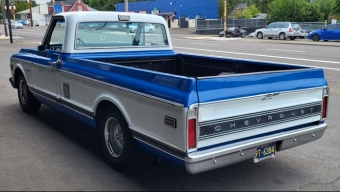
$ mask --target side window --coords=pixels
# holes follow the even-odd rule
[[[328,30],[332,30],[336,29],[336,25],[331,25],[325,28]]]
[[[283,23],[283,28],[288,28],[289,26],[289,24],[287,23]]]
[[[267,28],[274,28],[276,23],[272,23],[268,25]]]
[[[63,47],[63,45],[65,34],[65,20],[63,19],[53,19],[49,22],[52,22],[46,37],[45,38],[44,44],[45,48],[54,50],[59,51],[61,51]]]
[[[276,23],[275,28],[282,28],[282,23]]]

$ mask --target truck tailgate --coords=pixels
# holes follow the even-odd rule
[[[202,148],[211,147],[218,144],[235,142],[249,138],[271,133],[280,130],[284,130],[301,125],[318,122],[321,118],[322,98],[322,93],[323,87],[327,86],[322,69],[304,69],[279,72],[235,75],[231,76],[220,76],[208,78],[202,78],[197,80],[197,88],[199,101],[198,114],[199,133],[197,147]]]

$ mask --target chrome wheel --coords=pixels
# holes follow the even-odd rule
[[[19,96],[22,103],[25,104],[27,103],[27,86],[25,81],[23,80],[25,79],[20,79],[19,86]]]
[[[258,40],[259,39],[263,39],[263,35],[262,32],[259,32],[257,35]]]
[[[105,124],[105,128],[104,133],[105,143],[108,150],[110,154],[114,157],[118,157],[122,154],[124,146],[124,139],[122,129],[120,124],[119,123],[115,118],[111,117],[112,118],[108,118]]]

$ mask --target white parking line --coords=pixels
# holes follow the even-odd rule
[[[267,55],[253,54],[249,53],[233,52],[222,51],[214,50],[198,49],[194,48],[182,47],[175,47],[173,48],[184,49],[190,50],[203,51],[210,52],[223,53],[239,55],[243,55],[252,56],[260,57],[277,58],[291,60],[307,61],[320,63],[324,63],[340,65],[340,62],[331,61],[317,60],[308,59],[298,58],[287,57],[275,56]]]
[[[277,49],[271,49],[267,48],[267,50],[280,51],[293,52],[307,52],[305,51],[295,50],[291,50]]]
[[[229,57],[213,55],[199,54],[187,52],[181,52],[179,53],[194,55],[206,56],[211,57],[224,58],[228,58],[244,60],[248,61],[263,62],[271,62],[269,61],[265,61],[250,59],[239,58],[233,57]],[[332,68],[317,66],[303,65],[297,64],[283,63],[279,63],[281,64],[290,65],[306,67],[312,67],[326,69],[331,70],[340,71],[340,69],[336,68]]]
[[[219,46],[216,44],[212,44],[198,43],[194,43],[192,44],[202,45],[206,45],[215,46]]]

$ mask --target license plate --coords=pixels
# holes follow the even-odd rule
[[[275,143],[270,143],[268,144],[262,145],[258,147],[255,153],[254,162],[254,163],[258,163],[258,162],[267,158],[275,157]]]

